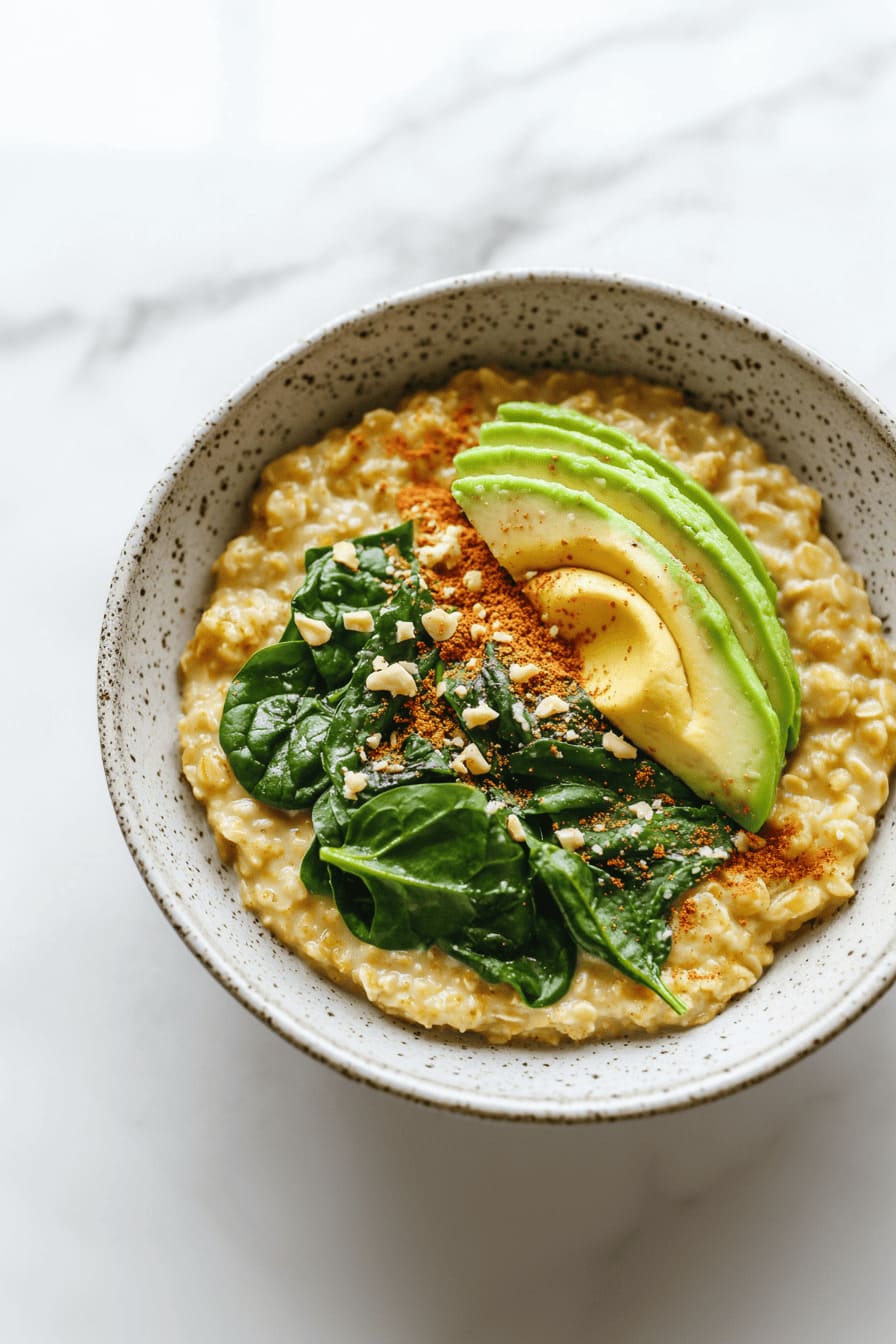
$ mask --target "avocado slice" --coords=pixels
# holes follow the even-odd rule
[[[665,477],[625,469],[571,453],[509,446],[472,449],[459,454],[454,461],[458,476],[518,476],[555,483],[588,494],[635,523],[669,549],[695,578],[703,582],[725,611],[735,633],[762,682],[786,736],[797,733],[799,701],[794,689],[796,674],[787,637],[767,593],[739,551],[735,549],[705,511],[682,495]]]
[[[656,610],[677,645],[687,679],[693,713],[685,729],[654,750],[657,759],[687,783],[699,796],[710,799],[744,828],[758,830],[771,812],[783,757],[783,739],[780,724],[763,687],[717,601],[661,543],[626,518],[586,494],[563,486],[511,476],[483,476],[458,479],[451,488],[455,498],[499,561],[516,580],[530,571],[552,570],[570,566],[599,571],[630,585]]]
[[[613,455],[603,459],[624,466],[614,454],[623,452],[640,467],[647,467],[665,477],[694,503],[702,507],[745,559],[773,601],[777,599],[777,589],[755,547],[720,501],[676,464],[637,439],[614,427],[605,425],[569,407],[523,402],[503,403],[498,409],[499,421],[482,427],[479,442],[497,444],[513,441],[501,436],[502,421],[533,430],[539,428],[579,434],[601,445],[596,451],[603,457],[603,450],[608,448]],[[559,447],[554,439],[528,434],[524,446]]]

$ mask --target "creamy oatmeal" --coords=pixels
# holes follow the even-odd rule
[[[732,996],[750,987],[773,958],[774,946],[808,920],[830,912],[852,895],[855,869],[865,856],[896,758],[896,655],[883,638],[859,575],[849,568],[819,527],[821,498],[783,467],[768,463],[760,446],[718,417],[686,407],[679,393],[628,378],[552,373],[521,377],[486,369],[460,374],[442,391],[415,394],[396,412],[375,409],[351,431],[332,431],[319,445],[295,449],[268,466],[252,505],[251,526],[230,544],[215,565],[216,587],[183,660],[182,766],[225,856],[239,873],[244,902],[278,938],[338,981],[358,989],[384,1010],[422,1024],[481,1032],[494,1042],[521,1036],[553,1042],[700,1023],[714,1016]],[[304,550],[399,523],[398,495],[412,482],[450,483],[454,452],[475,442],[477,427],[505,401],[564,403],[630,433],[678,463],[721,499],[757,547],[780,591],[779,606],[803,685],[803,724],[800,742],[785,765],[771,817],[758,841],[744,840],[739,854],[692,889],[672,912],[673,944],[663,978],[689,1007],[679,1019],[654,994],[581,951],[570,992],[548,1008],[529,1008],[509,986],[492,985],[439,950],[386,952],[353,938],[331,900],[309,895],[298,878],[301,861],[312,835],[308,814],[276,812],[249,797],[234,778],[217,739],[222,707],[231,680],[251,653],[277,640],[288,617],[290,598],[302,581]],[[425,563],[451,567],[452,537],[435,538]]]

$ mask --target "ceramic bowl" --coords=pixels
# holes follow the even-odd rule
[[[111,585],[98,665],[101,739],[109,786],[121,828],[146,883],[174,927],[203,964],[242,1002],[287,1039],[350,1076],[420,1101],[495,1117],[566,1121],[631,1116],[678,1108],[734,1091],[797,1060],[854,1020],[896,977],[896,808],[885,808],[853,902],[833,919],[788,943],[761,981],[712,1022],[688,1032],[565,1047],[489,1046],[476,1039],[411,1028],[330,983],[279,944],[241,905],[234,873],[221,863],[205,820],[180,772],[177,741],[179,656],[206,602],[211,562],[242,524],[258,473],[271,458],[421,386],[440,384],[463,367],[494,362],[522,369],[548,365],[627,373],[679,387],[689,399],[736,422],[826,497],[826,530],[867,579],[874,609],[884,617],[896,607],[896,585],[889,541],[896,512],[896,434],[891,418],[854,382],[786,337],[727,307],[658,285],[594,274],[549,273],[472,276],[428,287],[349,316],[286,351],[205,421],[151,492],[126,542]]]

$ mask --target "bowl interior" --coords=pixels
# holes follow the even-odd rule
[[[802,350],[736,313],[654,286],[599,277],[547,275],[475,278],[420,292],[332,327],[290,352],[208,422],[155,488],[126,544],[111,590],[100,654],[100,715],[105,763],[120,823],[144,876],[174,926],[222,982],[289,1039],[355,1076],[421,1099],[487,1114],[552,1119],[620,1116],[679,1106],[733,1089],[796,1059],[850,1020],[888,986],[896,968],[896,811],[888,806],[859,880],[859,898],[824,926],[809,930],[786,946],[759,984],[708,1025],[681,1034],[557,1048],[503,1046],[407,1027],[330,983],[280,946],[242,907],[233,872],[221,863],[201,811],[180,773],[176,726],[180,707],[176,664],[208,597],[210,563],[243,522],[257,475],[268,459],[422,385],[437,385],[461,368],[492,362],[523,369],[546,365],[628,373],[679,387],[692,400],[738,423],[826,497],[826,530],[867,580],[874,608],[885,620],[894,607],[896,579],[886,539],[896,506],[893,424],[855,385]]]

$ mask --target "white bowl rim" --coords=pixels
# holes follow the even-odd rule
[[[490,1099],[476,1092],[441,1086],[436,1079],[393,1067],[372,1066],[360,1053],[324,1041],[266,1001],[262,993],[240,976],[201,933],[184,922],[178,898],[154,858],[130,798],[116,777],[115,681],[108,664],[100,656],[97,680],[98,727],[104,771],[118,825],[147,888],[190,951],[236,999],[286,1040],[346,1076],[392,1094],[450,1111],[493,1119],[569,1123],[642,1117],[672,1112],[725,1097],[776,1074],[832,1039],[871,1008],[896,981],[896,933],[851,991],[777,1046],[755,1051],[734,1065],[722,1067],[699,1083],[684,1079],[680,1086],[628,1098],[546,1104],[530,1099],[517,1105],[512,1098]],[[113,573],[100,632],[100,651],[118,646],[124,605],[143,545],[182,468],[209,430],[279,367],[340,330],[436,295],[534,281],[560,281],[622,288],[698,307],[725,322],[744,326],[830,382],[861,412],[896,452],[896,421],[860,382],[810,348],[741,309],[694,292],[643,277],[612,272],[547,268],[479,271],[429,282],[342,314],[291,345],[262,366],[199,422],[152,487],[127,535]]]

